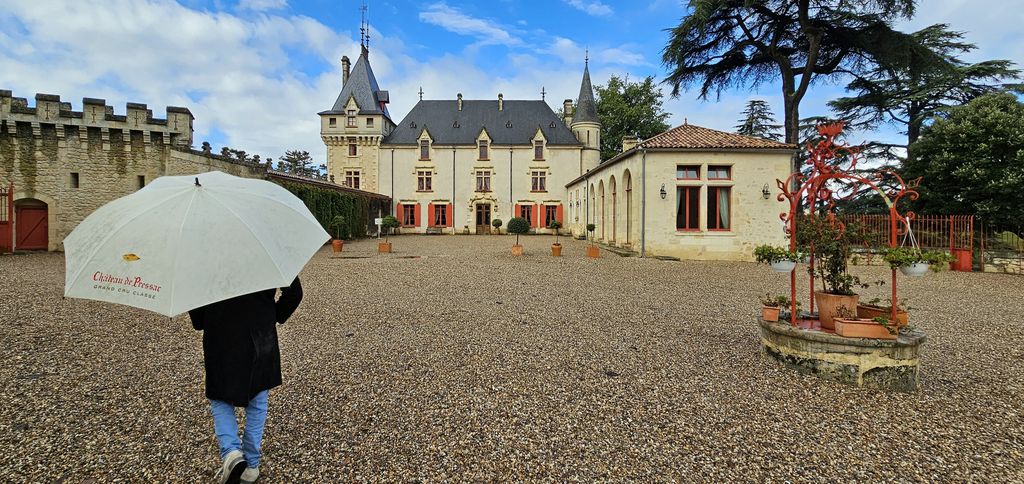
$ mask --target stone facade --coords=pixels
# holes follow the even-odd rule
[[[643,150],[631,148],[618,157],[568,184],[564,196],[568,201],[566,228],[574,235],[584,236],[588,222],[595,225],[594,237],[600,243],[639,252],[643,249],[645,256],[664,256],[695,260],[752,260],[753,249],[760,244],[784,245],[786,241],[779,217],[789,207],[776,199],[776,180],[785,180],[789,173],[792,149],[767,150],[716,148],[664,148]],[[717,188],[728,189],[729,219],[727,230],[715,230],[710,222],[707,207]],[[680,201],[679,188],[695,190],[697,220],[694,228],[677,229],[677,213]],[[709,167],[729,167],[728,179],[708,179]],[[696,167],[696,179],[681,179],[676,170],[681,166]],[[766,184],[770,192],[767,200],[763,195]]]
[[[119,115],[101,99],[84,98],[82,111],[74,111],[56,95],[37,94],[32,108],[24,98],[12,97],[11,91],[0,90],[0,184],[15,186],[15,206],[26,205],[45,206],[47,210],[47,244],[49,250],[60,250],[62,241],[80,221],[93,211],[108,202],[137,190],[159,176],[187,174],[216,170],[239,176],[263,177],[264,168],[191,149],[193,117],[187,108],[168,107],[166,119],[155,118],[145,104],[128,103],[125,115]]]

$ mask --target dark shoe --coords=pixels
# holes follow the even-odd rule
[[[233,450],[225,456],[222,466],[215,475],[217,482],[221,484],[239,484],[241,476],[246,469],[246,463],[242,452],[238,450]]]

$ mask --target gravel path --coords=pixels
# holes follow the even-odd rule
[[[891,394],[828,383],[781,368],[762,354],[756,322],[758,293],[787,291],[786,278],[749,263],[674,262],[617,257],[605,251],[599,261],[583,258],[584,243],[566,240],[562,259],[548,256],[549,236],[525,237],[526,257],[512,258],[510,236],[394,236],[395,255],[378,257],[374,240],[348,243],[342,260],[323,249],[302,273],[306,297],[293,319],[280,329],[285,384],[271,393],[261,482],[327,482],[321,478],[385,481],[605,480],[1024,481],[1024,277],[944,272],[916,280],[900,279],[913,308],[911,322],[930,335],[923,349],[922,389],[917,394]],[[63,300],[63,256],[59,254],[0,256],[0,348],[0,474],[5,482],[188,482],[212,478],[217,449],[202,386],[201,336],[182,318],[169,319],[129,308],[80,300]],[[855,272],[873,280],[889,274],[878,267],[856,267]]]

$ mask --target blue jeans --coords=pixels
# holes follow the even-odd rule
[[[246,460],[248,467],[255,468],[259,466],[261,458],[261,445],[267,412],[269,390],[264,390],[251,399],[245,409],[245,426],[243,438],[239,440],[239,433],[234,406],[226,402],[217,400],[210,400],[215,432],[219,444],[221,460],[232,450],[241,450]]]

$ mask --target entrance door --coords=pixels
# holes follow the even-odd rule
[[[491,204],[476,204],[476,234],[491,234]]]
[[[16,249],[21,250],[48,250],[48,223],[47,219],[48,211],[47,207],[45,206],[17,206],[15,215],[16,221]]]

